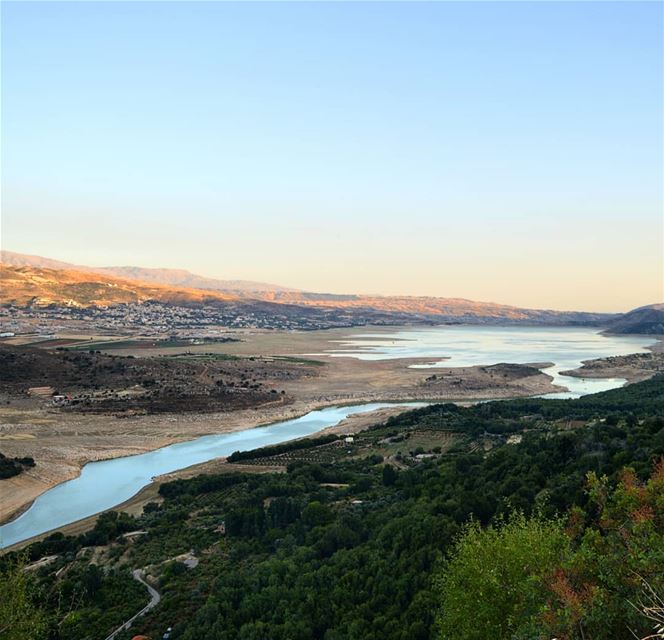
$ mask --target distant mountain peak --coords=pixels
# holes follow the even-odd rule
[[[36,266],[0,264],[0,274],[1,288],[0,303],[22,306],[42,306],[52,304],[64,306],[107,306],[126,303],[141,303],[149,301],[158,301],[170,304],[193,304],[209,302],[236,302],[238,297],[228,293],[178,287],[138,281],[97,272],[72,269],[57,269]]]
[[[283,286],[260,282],[239,279],[223,280],[198,275],[183,269],[161,268],[151,268],[132,266],[119,266],[115,267],[104,267],[96,270],[100,272],[133,279],[191,288],[204,289],[237,293],[274,292],[280,292],[297,291]]]
[[[68,263],[40,256],[24,254],[4,250],[0,251],[0,262],[7,265],[20,267],[25,266],[43,268],[81,271],[98,273],[147,282],[179,287],[226,292],[236,294],[250,294],[258,292],[294,292],[298,290],[272,284],[239,279],[217,279],[198,275],[183,269],[127,266],[91,267]]]

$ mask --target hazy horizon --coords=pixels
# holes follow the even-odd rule
[[[525,307],[593,311],[622,311],[664,300],[663,5],[649,2],[539,3],[2,3],[2,248],[88,266],[135,266],[185,269],[206,277],[260,281],[315,292],[454,297]]]

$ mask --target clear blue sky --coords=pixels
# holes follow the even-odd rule
[[[2,2],[2,246],[78,263],[182,267],[210,276],[264,280],[319,291],[420,294],[463,297],[541,307],[619,310],[663,299],[663,139],[662,114],[663,4],[654,2],[270,3]]]

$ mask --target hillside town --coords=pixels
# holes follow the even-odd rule
[[[0,333],[49,333],[75,329],[84,324],[86,329],[102,333],[124,332],[136,330],[145,335],[159,335],[170,332],[213,329],[222,327],[232,329],[312,330],[358,326],[369,324],[379,325],[403,322],[403,318],[396,314],[381,314],[370,310],[364,311],[335,309],[297,308],[297,312],[291,312],[289,305],[281,305],[277,313],[272,305],[264,310],[258,305],[231,304],[222,306],[205,305],[188,307],[149,301],[148,302],[86,307],[56,305],[27,307],[8,305],[0,307]]]

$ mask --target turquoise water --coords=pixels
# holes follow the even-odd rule
[[[28,510],[16,519],[0,528],[0,549],[10,545],[111,508],[127,500],[149,483],[153,477],[233,453],[238,450],[250,450],[313,434],[336,424],[351,415],[394,405],[389,403],[373,403],[344,407],[333,407],[311,412],[297,419],[226,434],[203,436],[191,441],[174,444],[147,453],[85,464],[79,477],[58,485],[39,496]],[[420,407],[422,403],[410,403]]]
[[[389,358],[423,358],[428,362],[410,365],[415,368],[458,367],[495,364],[503,362],[520,364],[550,362],[555,364],[542,370],[554,378],[554,384],[568,388],[567,392],[552,394],[546,397],[576,397],[621,386],[626,381],[621,378],[591,379],[562,376],[559,372],[579,367],[584,360],[646,351],[657,340],[644,336],[604,336],[596,328],[552,327],[500,327],[458,325],[424,328],[405,328],[385,333],[359,332],[344,340],[334,341],[338,344],[326,354],[337,357],[352,357],[364,360],[379,360]]]

